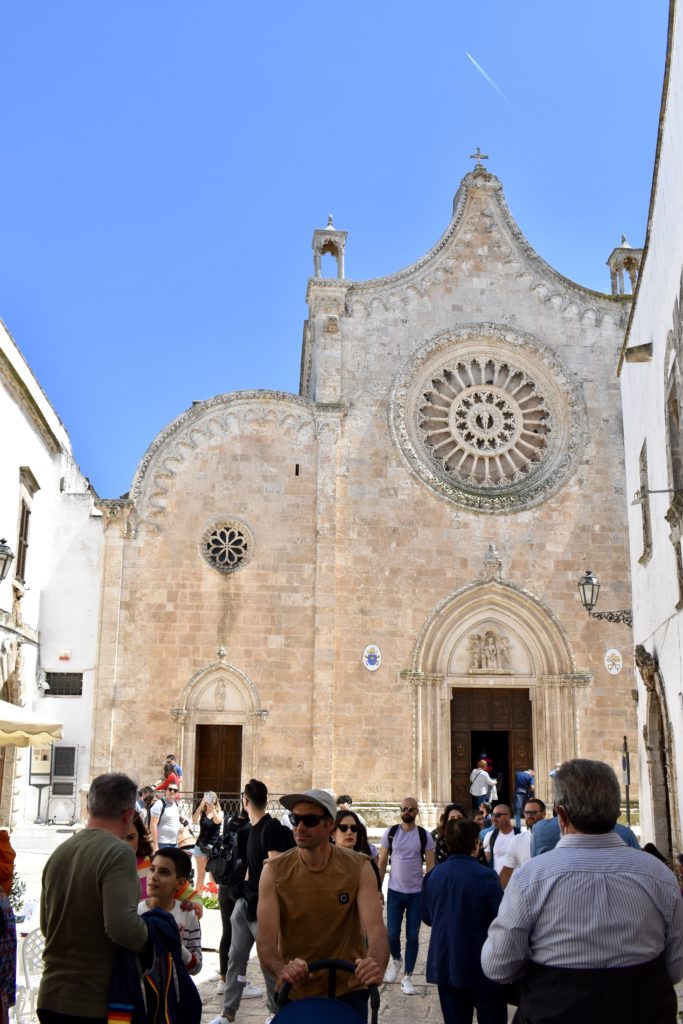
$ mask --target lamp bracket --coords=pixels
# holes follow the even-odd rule
[[[636,491],[631,505],[637,505],[642,503],[651,494],[682,494],[683,491],[679,489],[652,489],[644,487]]]
[[[604,620],[613,623],[620,623],[632,627],[632,609],[621,609],[619,610],[594,612],[594,611],[589,612],[590,617],[597,619]]]

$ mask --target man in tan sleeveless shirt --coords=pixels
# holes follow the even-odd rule
[[[388,940],[375,878],[369,859],[364,855],[329,844],[336,811],[335,798],[322,789],[282,796],[281,802],[290,812],[297,847],[264,866],[259,889],[257,951],[263,967],[277,978],[278,989],[285,981],[293,985],[290,999],[327,995],[327,976],[321,972],[309,976],[308,963],[317,958],[341,959],[355,963],[355,974],[340,972],[337,976],[337,997],[351,1006],[367,1019],[368,986],[381,984],[389,955]]]

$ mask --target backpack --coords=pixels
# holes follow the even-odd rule
[[[147,831],[151,833],[151,811],[153,806],[161,799],[162,805],[162,809],[157,821],[157,826],[158,828],[166,808],[165,801],[161,798],[155,798],[146,810],[145,815],[145,822]]]
[[[422,862],[425,860],[425,853],[427,842],[427,832],[422,826],[418,825],[417,827],[420,841],[420,849]],[[390,861],[391,857],[394,838],[399,828],[399,824],[395,824],[389,829],[388,836],[388,855]]]
[[[217,884],[222,885],[234,886],[245,879],[247,866],[241,858],[237,840],[237,831],[233,828],[228,828],[213,844],[206,865],[206,870],[211,873],[212,877]]]

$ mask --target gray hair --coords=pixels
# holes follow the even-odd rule
[[[581,833],[598,834],[609,832],[614,826],[620,814],[621,794],[619,782],[613,769],[602,761],[583,759],[573,759],[562,764],[553,777],[555,805],[563,808],[571,825]]]
[[[87,798],[87,807],[89,814],[93,817],[109,820],[119,819],[124,812],[135,808],[137,789],[135,782],[122,772],[98,775],[91,783]]]

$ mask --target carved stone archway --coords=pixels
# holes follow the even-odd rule
[[[242,775],[244,779],[258,775],[260,739],[261,730],[267,718],[268,711],[262,708],[258,691],[249,677],[222,657],[218,661],[197,672],[187,683],[178,707],[170,710],[171,718],[176,722],[178,757],[184,769],[184,788],[194,789],[194,777],[196,730],[197,725],[242,725]]]
[[[415,646],[412,667],[406,674],[414,684],[414,742],[415,772],[418,795],[425,804],[444,804],[450,800],[451,771],[450,704],[453,689],[465,687],[527,688],[532,705],[533,750],[537,776],[547,779],[549,770],[558,761],[581,755],[579,711],[585,706],[591,674],[577,669],[567,637],[553,611],[534,595],[502,577],[495,549],[490,550],[482,577],[456,591],[439,604],[425,624]]]
[[[679,817],[673,768],[674,763],[673,736],[668,711],[664,684],[656,657],[640,644],[635,647],[635,660],[647,693],[646,719],[643,734],[647,764],[647,773],[651,796],[652,840],[657,848],[668,858],[673,855],[673,835],[680,835]]]

